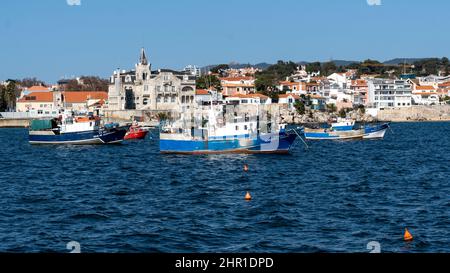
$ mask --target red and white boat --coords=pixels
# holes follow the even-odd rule
[[[149,131],[148,129],[145,129],[139,125],[133,124],[129,129],[127,133],[124,138],[125,140],[140,139],[145,139],[145,138]]]

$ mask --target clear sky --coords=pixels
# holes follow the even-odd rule
[[[200,65],[235,62],[245,63],[272,62],[279,60],[308,61],[337,59],[362,60],[369,58],[384,60],[399,57],[450,57],[450,23],[449,19],[450,1],[441,0],[238,0],[15,0],[2,0],[0,22],[0,79],[12,78],[37,77],[46,81],[54,82],[64,76],[95,75],[106,77],[116,68],[129,69],[136,64],[140,48],[144,45],[154,69],[161,68],[180,69],[189,64]]]

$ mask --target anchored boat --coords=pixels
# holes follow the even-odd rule
[[[243,116],[234,115],[228,120],[222,115],[226,110],[220,108],[224,105],[216,105],[210,109],[206,118],[200,113],[185,116],[176,122],[171,124],[163,124],[160,129],[160,153],[195,154],[245,153],[249,154],[266,153],[276,153],[280,154],[289,152],[299,134],[295,129],[287,130],[285,125],[277,125],[272,122],[260,121],[259,116],[251,118],[247,115]],[[191,120],[198,120],[192,124]]]
[[[95,144],[109,144],[122,142],[126,133],[128,128],[121,127],[116,124],[105,125],[105,127],[100,127],[100,118],[96,117],[76,117],[69,114],[65,114],[59,119],[48,119],[32,120],[29,129],[29,144],[72,144],[76,145]]]
[[[125,136],[125,140],[139,139],[140,140],[145,139],[149,131],[149,130],[142,127],[136,124],[133,124],[129,129]]]
[[[305,138],[308,140],[340,140],[359,139],[363,139],[365,133],[363,129],[357,130],[345,130],[347,131],[339,130],[335,130],[332,128],[327,128],[315,129],[305,128],[304,131]]]
[[[312,140],[335,139],[378,139],[383,138],[386,132],[389,127],[389,123],[377,124],[372,124],[360,126],[359,128],[355,126],[355,121],[346,119],[340,119],[336,122],[331,124],[331,128],[311,129],[305,128],[305,138]]]

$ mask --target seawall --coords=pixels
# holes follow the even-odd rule
[[[379,110],[378,113],[377,118],[382,121],[406,122],[409,121],[450,121],[450,105],[437,105],[433,106],[414,106],[407,108],[399,108]]]
[[[0,128],[24,128],[28,127],[30,123],[30,119],[0,119]]]

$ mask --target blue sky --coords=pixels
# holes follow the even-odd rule
[[[382,0],[380,5],[369,5],[367,1],[381,1],[374,0],[220,0],[81,0],[81,5],[68,5],[67,1],[75,2],[79,0],[6,0],[1,2],[0,31],[1,42],[0,59],[0,79],[30,77],[34,76],[53,83],[64,76],[90,75],[109,76],[115,68],[130,69],[136,63],[140,47],[145,46],[153,67],[179,69],[189,64],[203,65],[221,63],[238,62],[242,63],[275,62],[279,60],[308,61],[337,59],[360,60],[371,58],[383,60],[399,57],[411,57],[450,56],[450,42],[448,12],[450,8],[450,1],[436,0]]]

